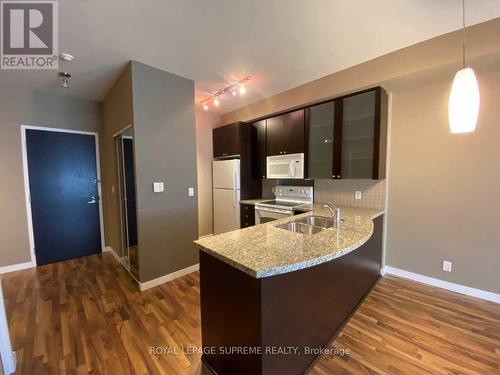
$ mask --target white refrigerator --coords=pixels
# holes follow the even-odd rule
[[[213,195],[214,229],[214,235],[235,230],[240,228],[240,211],[239,207],[240,195],[240,159],[233,159],[231,160],[221,160],[213,161]]]

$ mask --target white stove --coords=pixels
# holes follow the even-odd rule
[[[294,214],[294,208],[295,208],[304,204],[313,204],[314,188],[310,186],[277,186],[274,190],[275,199],[257,203],[255,206],[255,214],[256,224],[260,224],[280,219]]]

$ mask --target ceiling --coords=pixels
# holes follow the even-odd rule
[[[307,82],[396,50],[457,29],[461,28],[461,0],[196,0],[118,0],[60,0],[59,50],[76,55],[75,62],[60,64],[60,68],[73,74],[69,91],[61,88],[55,71],[0,71],[0,89],[19,88],[45,90],[100,101],[129,60],[135,60],[195,80],[197,90],[197,100],[235,80],[250,74],[253,78],[244,97],[230,98],[222,102],[219,111],[226,112]],[[500,0],[467,0],[467,24],[471,25],[500,17]]]

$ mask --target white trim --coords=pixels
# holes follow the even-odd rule
[[[175,279],[196,271],[199,270],[199,263],[191,266],[174,272],[160,277],[146,282],[144,283],[140,283],[140,290],[143,291],[173,280]]]
[[[17,271],[26,269],[31,268],[35,267],[34,266],[31,261],[30,262],[26,262],[12,265],[4,266],[0,267],[0,274],[2,274]]]
[[[14,373],[16,369],[16,354],[12,350],[10,338],[7,318],[4,304],[3,291],[0,282],[0,354],[1,360],[3,367],[3,373],[8,375]]]
[[[389,211],[389,191],[390,169],[391,144],[392,136],[391,138],[392,122],[392,109],[393,97],[392,92],[388,92],[387,124],[386,145],[386,172],[385,185],[384,210],[385,212],[383,220],[382,247],[382,268],[384,268],[386,264],[387,246],[388,225]]]
[[[129,139],[133,140],[133,136],[125,136],[122,134],[131,128],[133,133],[132,124],[129,124],[114,134],[113,135],[113,144],[116,154],[116,160],[119,165],[116,165],[118,188],[118,203],[120,220],[120,244],[122,253],[128,255],[119,258],[119,261],[134,279],[140,284],[136,277],[132,273],[130,269],[130,256],[128,242],[128,218],[126,210],[124,210],[124,200],[127,197],[125,179],[124,147],[123,138]],[[134,153],[134,170],[135,168],[135,151]],[[117,142],[121,142],[118,148]],[[133,184],[137,185],[135,180]],[[124,229],[124,224],[125,226],[125,232]]]
[[[495,293],[474,288],[434,278],[389,266],[385,266],[382,274],[390,274],[426,284],[451,291],[469,296],[470,296],[497,303],[500,303],[500,294]]]
[[[128,125],[117,132],[113,134],[113,138],[115,138],[125,131],[132,128],[132,124],[130,124]]]
[[[96,166],[97,182],[98,194],[99,216],[100,222],[101,252],[105,248],[103,211],[101,181],[100,157],[99,144],[99,134],[95,132],[75,130],[27,125],[21,125],[21,139],[23,166],[24,185],[25,191],[25,198],[27,215],[29,243],[30,247],[31,263],[34,268],[37,264],[34,249],[34,243],[33,224],[31,204],[27,151],[26,134],[27,129],[46,131],[67,133],[74,134],[91,135],[95,137]]]
[[[110,252],[113,257],[114,257],[117,262],[121,264],[121,261],[119,256],[114,250],[111,246],[107,246],[103,249],[103,253],[106,252]]]

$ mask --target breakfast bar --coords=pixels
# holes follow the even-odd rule
[[[307,213],[195,241],[200,250],[200,280],[203,362],[217,374],[301,374],[306,372],[315,362],[324,348],[328,346],[379,278],[381,272],[383,211],[358,208],[342,208],[342,220],[340,228],[326,225],[308,234],[286,230],[291,222],[314,223],[322,220],[327,223],[331,212],[317,205],[309,205]]]

